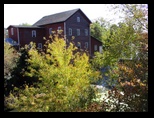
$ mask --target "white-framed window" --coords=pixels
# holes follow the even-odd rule
[[[72,34],[72,28],[69,28],[69,36],[73,35]]]
[[[80,34],[80,29],[77,29],[77,36],[81,35]]]
[[[77,22],[80,22],[80,17],[77,17]]]
[[[32,37],[36,37],[36,30],[32,30]]]
[[[88,42],[85,42],[85,48],[88,49]]]
[[[42,49],[42,43],[38,43],[38,48],[41,49]]]
[[[49,35],[52,34],[52,28],[49,28]]]
[[[97,45],[94,45],[94,51],[97,51]]]
[[[61,30],[61,26],[60,27],[59,25],[58,30]]]
[[[83,30],[85,31],[85,36],[88,36],[88,29]]]
[[[11,35],[14,35],[14,28],[11,28]]]
[[[102,46],[99,46],[99,52],[102,53]]]
[[[77,45],[78,49],[81,49],[81,42],[78,42]]]

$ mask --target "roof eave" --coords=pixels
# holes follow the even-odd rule
[[[6,28],[7,29],[10,27],[23,28],[39,28],[39,29],[43,27],[34,26],[36,27],[32,26],[19,26],[21,25],[17,26],[15,25],[11,25]]]
[[[67,18],[64,22],[66,21],[73,15],[78,11],[80,11],[86,18],[90,24],[92,23],[90,19],[86,16],[80,8],[75,12],[71,15],[71,16]]]
[[[81,12],[86,18],[89,22],[89,23],[93,23],[91,21],[84,13],[81,9],[79,9]]]
[[[51,23],[41,24],[43,25],[37,25],[38,27],[51,24],[61,23],[66,21],[65,19],[64,21],[60,21]]]
[[[103,42],[102,42],[96,38],[92,36],[91,37],[95,39],[103,44]]]

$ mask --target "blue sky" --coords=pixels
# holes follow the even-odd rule
[[[114,14],[108,7],[110,7],[110,4],[4,4],[4,27],[6,28],[10,25],[18,25],[23,23],[27,23],[32,25],[33,24],[44,16],[54,14],[60,12],[61,12],[78,8],[80,8],[91,21],[92,21],[98,18],[102,17],[107,20],[113,20],[112,23],[116,23],[119,22],[119,16]]]

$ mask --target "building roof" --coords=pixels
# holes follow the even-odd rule
[[[19,44],[11,38],[7,38],[3,41],[7,43],[8,43],[13,46],[15,46]]]
[[[86,16],[79,8],[77,9],[75,9],[71,10],[58,13],[46,16],[43,17],[35,23],[34,22],[33,26],[39,26],[49,24],[61,22],[64,22],[65,21],[75,13],[80,10],[82,14],[84,14]],[[91,21],[86,17],[89,22],[91,23]]]
[[[9,25],[7,29],[12,26],[12,27],[21,28],[41,28],[43,27],[33,26],[28,26],[16,25],[10,25],[10,27]]]
[[[97,40],[98,41],[102,43],[103,45],[103,42],[92,36],[91,35],[91,39]]]

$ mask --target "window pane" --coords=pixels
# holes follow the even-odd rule
[[[61,26],[60,27],[59,25],[58,30],[61,30]]]
[[[89,30],[85,29],[85,36],[88,36],[88,31]]]
[[[38,48],[41,49],[42,49],[42,43],[38,43]]]
[[[80,22],[80,17],[77,17],[77,22]]]
[[[14,30],[15,29],[11,28],[11,35],[14,35]]]
[[[36,31],[34,30],[32,30],[32,37],[36,37]]]
[[[88,49],[88,42],[85,42],[85,48]]]
[[[52,34],[52,28],[49,28],[49,35]]]
[[[99,52],[102,53],[102,46],[99,46]]]
[[[94,45],[94,51],[97,51],[97,45]]]
[[[73,29],[69,28],[69,36],[73,35],[72,34],[72,30]]]
[[[81,35],[80,34],[80,29],[77,29],[77,36]]]
[[[81,48],[81,43],[79,42],[78,41],[77,46],[80,50]]]

